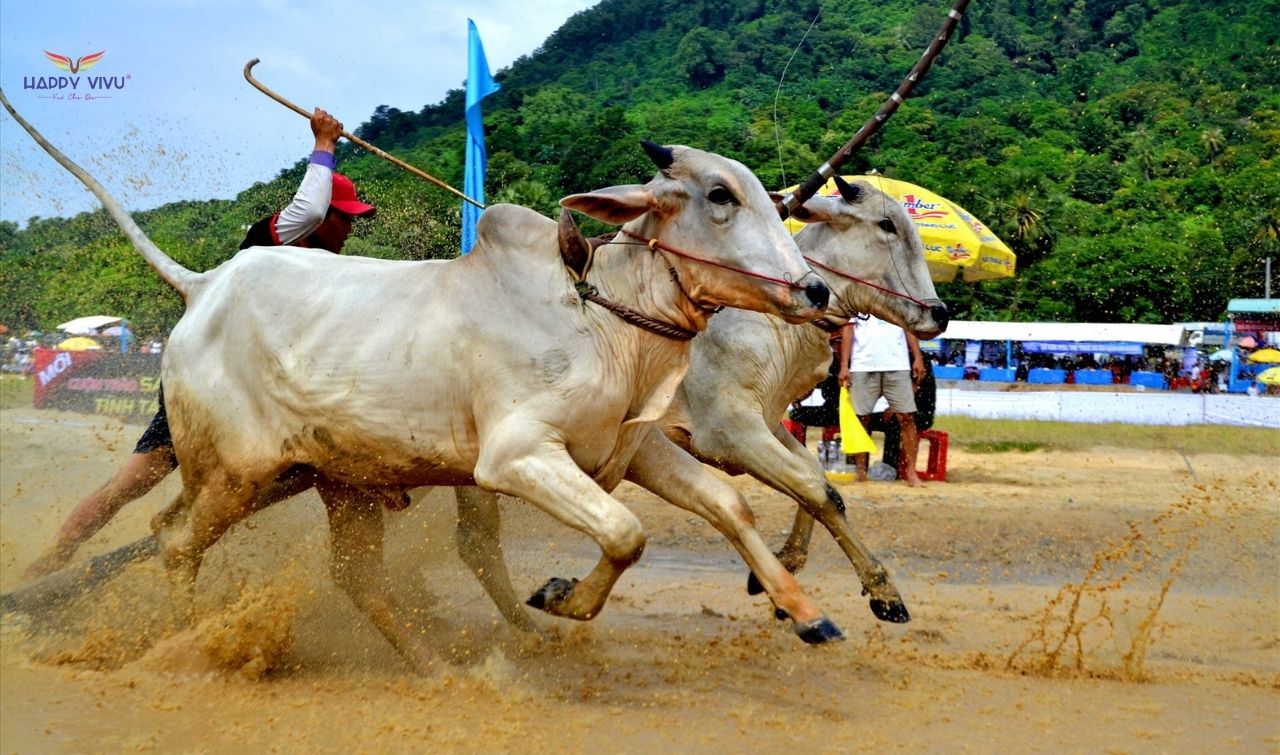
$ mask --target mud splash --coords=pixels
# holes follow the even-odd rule
[[[289,669],[294,639],[294,623],[300,609],[299,596],[304,594],[297,579],[245,587],[238,598],[221,610],[203,619],[193,628],[165,638],[131,666],[156,671],[199,673],[231,673],[252,681]]]
[[[202,601],[193,627],[172,612],[169,601],[158,601],[161,610],[149,611],[145,607],[112,598],[100,601],[88,622],[70,622],[63,632],[49,633],[49,626],[33,626],[31,633],[16,632],[9,635],[10,641],[28,648],[30,657],[39,663],[100,671],[118,670],[159,672],[167,674],[234,675],[253,682],[291,669],[295,622],[309,593],[297,576],[287,575],[282,579],[239,585],[238,592],[217,602]]]
[[[1146,659],[1159,627],[1158,617],[1171,589],[1192,553],[1200,546],[1200,531],[1218,517],[1234,513],[1234,504],[1228,504],[1218,512],[1214,510],[1215,499],[1208,485],[1196,485],[1194,491],[1145,523],[1130,522],[1128,534],[1096,553],[1080,581],[1063,585],[1038,613],[1032,615],[1033,631],[1008,655],[1003,668],[1026,674],[1053,676],[1069,673],[1127,681],[1147,681]]]

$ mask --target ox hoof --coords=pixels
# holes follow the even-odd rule
[[[560,578],[551,578],[526,601],[526,605],[541,610],[554,613],[553,607],[568,598],[578,581],[577,579],[567,580]]]
[[[906,623],[910,621],[910,615],[904,603],[899,600],[888,601],[872,598],[870,602],[870,607],[877,619],[887,622],[896,623]]]
[[[830,642],[845,640],[845,634],[827,617],[822,617],[811,622],[803,623],[797,623],[795,629],[798,636],[807,644],[822,644]]]

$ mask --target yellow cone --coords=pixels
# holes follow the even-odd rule
[[[858,418],[851,404],[850,396],[847,387],[841,387],[840,394],[839,415],[841,432],[842,450],[844,454],[872,453],[877,450],[874,443]]]

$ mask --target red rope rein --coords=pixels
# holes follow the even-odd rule
[[[844,272],[826,265],[805,255],[804,259],[811,264],[833,274],[877,290],[892,296],[905,299],[929,310],[931,306],[923,301],[908,294],[901,293],[879,285],[867,280]]]
[[[635,239],[652,250],[661,250],[697,262],[709,265],[797,290],[803,290],[805,287],[793,281],[766,275],[731,266],[717,261],[695,256],[660,243],[655,239],[648,239],[623,228],[621,232],[631,238]]]

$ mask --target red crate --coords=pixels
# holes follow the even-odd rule
[[[945,481],[947,473],[947,459],[948,437],[946,432],[935,430],[928,430],[919,433],[920,443],[928,442],[927,466],[925,470],[917,470],[917,474],[921,480],[934,481]],[[905,477],[906,465],[906,454],[901,454],[899,461],[898,475],[900,480]],[[917,453],[918,458],[923,454]]]

